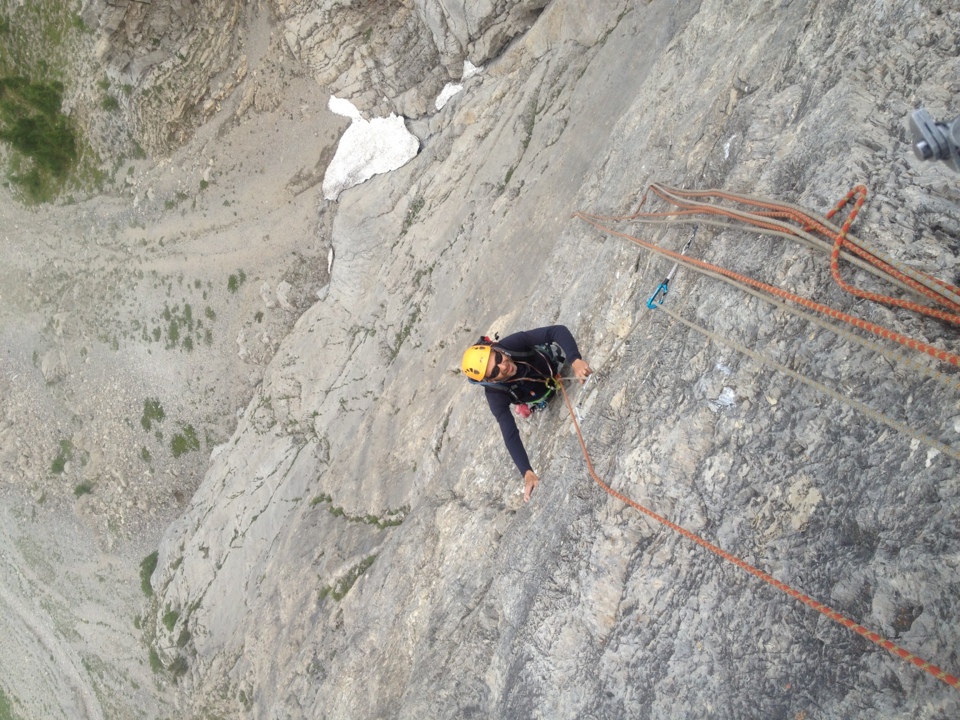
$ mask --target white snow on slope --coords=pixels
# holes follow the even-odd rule
[[[463,85],[461,84],[447,83],[435,101],[435,107],[438,111],[442,109],[451,98],[463,90]]]
[[[463,90],[463,86],[462,82],[482,72],[483,68],[475,66],[467,60],[465,60],[461,83],[449,83],[445,85],[440,94],[435,101],[435,107],[438,111],[442,109],[451,98]]]
[[[375,175],[399,168],[415,157],[419,149],[419,140],[407,130],[403,117],[392,114],[388,117],[365,120],[355,106],[347,100],[331,96],[328,107],[332,112],[351,118],[352,122],[341,138],[335,155],[325,173],[322,189],[325,199],[336,200],[342,191],[367,180]]]

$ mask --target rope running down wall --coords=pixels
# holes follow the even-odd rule
[[[705,222],[691,215],[717,215],[747,223],[758,231],[795,239],[815,249],[829,250],[831,273],[836,283],[847,292],[866,299],[912,310],[960,326],[960,289],[933,277],[899,265],[848,233],[866,198],[865,186],[856,186],[823,219],[799,207],[716,190],[684,191],[653,183],[648,189],[678,209],[664,212],[638,212],[626,217],[607,217],[579,212],[574,215],[610,234],[628,239],[649,250],[705,274],[756,289],[748,292],[768,298],[781,298],[960,368],[960,356],[728,269],[677,253],[608,227],[604,222],[623,220],[662,223],[675,221],[667,218],[682,218],[692,222]],[[590,476],[605,492],[713,553],[956,689],[960,689],[960,679],[711,543],[643,506],[607,485],[595,471],[574,410],[563,383],[557,379],[580,443]],[[900,287],[916,292],[946,310],[856,288],[840,278],[839,263],[840,257]],[[842,402],[850,403],[861,412],[959,460],[960,452],[798,373],[775,363],[777,368]],[[739,344],[732,343],[664,308],[674,319],[761,362],[769,362],[761,355]],[[750,213],[700,201],[701,197],[731,200],[760,210]],[[828,221],[855,198],[854,204],[843,226],[838,228]],[[926,371],[952,387],[957,388],[957,381],[934,371]],[[833,241],[829,245],[812,233],[818,233]],[[784,223],[783,218],[799,224],[800,228]],[[648,197],[645,192],[640,203],[641,208]],[[706,222],[730,228],[726,223]]]

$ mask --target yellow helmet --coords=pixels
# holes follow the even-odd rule
[[[477,381],[482,381],[486,374],[488,361],[492,348],[488,345],[479,344],[472,346],[465,351],[462,361],[462,371],[470,378]]]

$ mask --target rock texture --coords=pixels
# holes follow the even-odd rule
[[[922,218],[956,229],[957,207],[939,195],[947,171],[916,167],[904,142],[903,121],[917,97],[943,104],[956,77],[955,33],[946,17],[887,4],[865,14],[839,4],[792,4],[771,15],[769,4],[590,7],[554,2],[528,33],[430,125],[424,151],[410,167],[343,194],[332,231],[338,259],[327,301],[307,312],[281,348],[228,451],[218,457],[185,515],[167,531],[154,581],[165,606],[178,607],[193,636],[185,694],[204,708],[213,687],[230,687],[220,712],[240,711],[244,697],[254,715],[332,717],[835,717],[955,713],[955,692],[635,514],[593,487],[561,407],[537,419],[526,433],[544,481],[530,506],[519,507],[517,481],[479,397],[455,375],[460,348],[482,331],[565,321],[604,372],[585,429],[598,466],[617,488],[917,650],[953,663],[955,463],[736,353],[651,313],[619,355],[607,356],[667,267],[624,243],[570,220],[571,209],[620,213],[635,204],[646,180],[664,178],[683,186],[733,188],[825,209],[853,183],[865,181],[877,192],[862,223],[887,251],[951,277],[957,260]],[[955,437],[953,394],[712,280],[681,274],[670,302],[687,316],[790,364],[808,358],[805,370],[935,433]],[[828,300],[950,342],[952,332],[842,298],[810,255],[788,244],[706,229],[695,244],[695,254],[806,288]],[[580,45],[587,14],[606,18],[590,45]],[[924,69],[895,59],[920,46],[930,51]],[[662,242],[679,247],[687,231],[654,232]]]
[[[116,578],[134,576],[128,557],[160,544],[141,636],[129,629],[96,655],[119,667],[136,643],[162,665],[149,706],[121,683],[94,682],[83,661],[56,662],[80,678],[57,696],[59,717],[106,715],[107,696],[120,716],[147,711],[191,717],[396,718],[956,717],[958,692],[631,510],[593,485],[564,409],[557,404],[522,427],[541,482],[529,505],[480,394],[457,375],[460,352],[480,334],[558,322],[569,325],[601,378],[583,399],[585,438],[600,475],[622,493],[957,674],[958,461],[724,344],[731,339],[953,447],[960,432],[955,388],[709,277],[679,270],[667,306],[715,334],[709,338],[644,305],[672,264],[571,217],[577,209],[609,215],[631,212],[651,179],[689,188],[715,187],[785,200],[823,212],[857,182],[872,189],[857,230],[893,257],[949,280],[956,279],[960,213],[955,175],[943,166],[917,163],[910,150],[905,118],[920,102],[944,120],[960,113],[960,17],[954,7],[893,2],[694,3],[555,0],[551,3],[283,3],[269,7],[286,46],[317,80],[273,90],[283,112],[246,102],[266,87],[248,76],[177,161],[216,147],[228,158],[221,182],[251,174],[245,156],[306,98],[318,109],[332,87],[363,109],[405,112],[422,148],[413,162],[323,202],[318,184],[336,141],[322,125],[308,161],[300,143],[259,161],[265,181],[239,185],[271,218],[248,213],[217,235],[191,235],[177,247],[188,257],[205,240],[259,237],[271,221],[318,241],[313,303],[290,328],[231,324],[229,338],[250,354],[265,335],[272,351],[230,438],[212,449],[206,474],[183,509],[170,509],[138,539],[115,537]],[[852,299],[833,286],[826,258],[778,238],[702,225],[687,253],[751,274],[955,351],[957,332],[944,324]],[[248,280],[246,307],[283,313],[278,272]],[[465,58],[486,68],[435,115],[431,95],[457,74]],[[625,225],[619,228],[676,249],[684,246],[692,228]],[[85,647],[64,623],[34,636],[72,652]],[[19,493],[16,529],[55,514]],[[249,8],[238,24],[271,49],[266,19]],[[46,366],[68,374],[45,392],[67,392],[76,359],[54,353]],[[31,710],[29,678],[18,678],[10,693]],[[186,226],[198,213],[186,208],[156,220]],[[291,66],[264,50],[264,69]],[[227,379],[244,366],[213,365]],[[0,441],[23,421],[9,417]],[[328,287],[323,255],[333,245]]]

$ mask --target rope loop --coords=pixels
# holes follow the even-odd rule
[[[652,182],[639,202],[641,209],[651,192],[676,209],[654,212],[637,212],[630,216],[610,217],[578,212],[574,215],[609,234],[626,239],[687,267],[721,276],[814,311],[823,315],[953,366],[960,367],[960,355],[898,332],[721,266],[684,255],[610,227],[606,223],[614,221],[675,222],[680,218],[688,222],[703,222],[702,217],[718,216],[736,220],[759,231],[799,240],[818,249],[830,251],[831,275],[841,288],[859,297],[910,310],[960,326],[960,288],[916,270],[899,265],[850,234],[849,230],[866,198],[867,188],[861,185],[854,188],[828,213],[829,217],[819,217],[799,207],[719,190],[685,191]],[[848,256],[860,266],[867,268],[876,275],[913,291],[946,309],[940,309],[908,300],[866,291],[852,286],[840,278],[839,259]],[[829,220],[856,197],[853,206],[842,227],[838,228]],[[703,201],[702,198],[737,202],[760,210],[752,212]]]
[[[573,215],[609,234],[629,240],[654,253],[709,276],[730,282],[783,308],[781,299],[956,367],[960,367],[959,355],[718,265],[684,255],[690,241],[679,253],[610,227],[610,222],[625,221],[661,224],[687,222],[737,229],[749,228],[762,233],[792,239],[829,254],[831,277],[841,289],[858,297],[896,307],[904,308],[960,326],[960,288],[895,262],[851,234],[850,230],[867,197],[867,187],[858,184],[822,217],[796,206],[718,190],[682,190],[651,182],[643,194],[636,212],[630,216],[611,217],[579,212]],[[583,437],[579,421],[563,383],[558,383],[578,437],[589,475],[606,493],[702,547],[956,689],[960,689],[960,679],[819,602],[611,488],[597,475]],[[936,307],[855,287],[840,277],[841,259],[897,286],[920,295]],[[958,459],[959,452],[900,423],[793,371],[787,373],[852,406],[879,421]],[[646,302],[649,309],[661,308],[669,289],[670,275]],[[651,194],[672,207],[664,211],[641,211]],[[816,322],[842,335],[857,337],[819,318]],[[844,208],[850,208],[840,228],[831,222]],[[664,307],[669,316],[689,326],[693,324]],[[734,348],[756,358],[752,350],[739,346]],[[798,315],[812,319],[817,317],[792,308]],[[743,207],[726,207],[717,201],[727,201]],[[869,341],[857,339],[863,344],[874,346]]]

